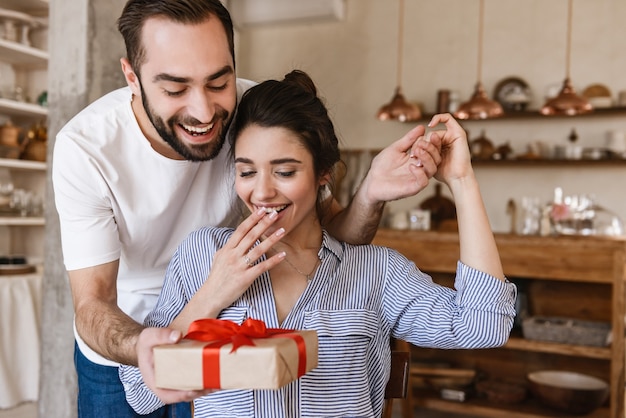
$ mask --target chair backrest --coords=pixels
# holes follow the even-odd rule
[[[391,356],[391,370],[390,377],[385,390],[385,399],[404,398],[407,396],[409,377],[409,363],[410,359],[409,352],[405,351],[401,351],[393,350]]]
[[[391,366],[390,377],[385,390],[385,399],[382,418],[392,418],[393,399],[399,399],[407,397],[410,369],[409,371],[410,361],[410,355],[408,351],[393,350],[391,354]],[[406,413],[409,413],[408,408]]]

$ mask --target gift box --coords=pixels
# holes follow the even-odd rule
[[[318,349],[317,332],[312,330],[301,331],[266,328],[262,321],[248,319],[240,326],[230,321],[211,319],[204,319],[193,322],[186,336],[179,343],[153,347],[156,387],[167,389],[191,390],[210,389],[277,389],[297,379],[317,366]]]

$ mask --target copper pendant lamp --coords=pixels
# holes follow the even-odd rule
[[[564,81],[563,86],[559,94],[555,98],[548,99],[540,111],[542,115],[577,115],[591,112],[593,109],[592,105],[584,98],[577,95],[571,83],[570,76],[571,44],[572,16],[573,0],[568,0],[567,40],[566,51],[566,77]]]
[[[394,96],[391,101],[380,108],[377,113],[378,120],[398,120],[402,122],[409,122],[419,120],[422,116],[420,108],[415,103],[411,103],[407,101],[402,93],[401,85],[402,75],[402,61],[403,43],[404,21],[404,0],[399,0],[398,44],[397,57],[397,85]]]
[[[489,99],[484,89],[482,82],[482,66],[484,19],[484,0],[479,0],[479,39],[478,46],[477,75],[478,75],[474,93],[469,100],[461,104],[454,116],[459,119],[484,119],[502,116],[504,112],[500,104],[493,100]]]

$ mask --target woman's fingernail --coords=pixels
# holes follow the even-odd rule
[[[417,167],[423,167],[423,163],[422,163],[421,159],[417,159],[416,164]]]
[[[180,331],[178,330],[174,330],[170,333],[169,338],[172,343],[175,343],[179,341],[181,337],[182,336]]]
[[[269,216],[269,219],[274,219],[276,218],[278,214],[275,210],[271,212]]]
[[[265,213],[265,209],[263,208],[259,208],[256,213],[258,215],[263,215]]]
[[[283,235],[285,231],[284,228],[279,228],[275,233],[276,236],[281,236]]]

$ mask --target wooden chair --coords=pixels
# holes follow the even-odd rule
[[[396,349],[393,349],[391,355],[391,371],[389,380],[385,392],[385,401],[383,411],[383,418],[392,418],[393,403],[394,399],[406,399],[403,403],[403,417],[407,418],[411,417],[413,413],[409,391],[410,363],[410,353],[408,343],[398,341]]]

